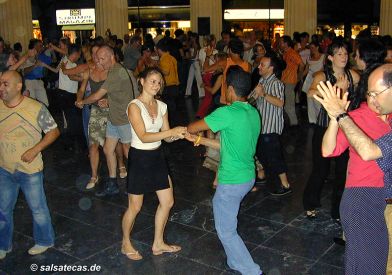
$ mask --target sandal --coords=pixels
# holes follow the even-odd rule
[[[310,210],[306,211],[306,217],[309,219],[315,219],[317,217],[317,213],[316,210]]]
[[[127,171],[125,166],[121,166],[123,167],[119,167],[119,173],[120,171],[119,175],[121,179],[122,177],[122,179],[127,177]]]
[[[121,248],[121,253],[127,257],[128,259],[136,261],[142,260],[143,258],[138,251],[132,252],[126,252],[122,249]]]
[[[169,245],[170,249],[164,249],[156,250],[154,251],[153,249],[153,255],[158,256],[163,254],[164,253],[175,253],[181,250],[181,247],[176,245]]]
[[[97,183],[99,179],[98,175],[97,177],[91,177],[89,182],[87,184],[85,188],[87,190],[93,189]]]

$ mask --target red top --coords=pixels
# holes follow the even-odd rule
[[[339,129],[337,137],[337,143],[334,152],[329,156],[331,157],[341,155],[349,146],[350,156],[348,163],[347,176],[345,188],[356,187],[384,187],[384,179],[383,181],[384,174],[375,161],[363,161],[356,151],[349,143],[345,135],[341,129]],[[377,139],[391,131],[389,123],[382,120],[377,116],[378,114],[374,112],[368,107],[367,103],[362,103],[359,108],[349,113],[349,115],[359,128],[361,129],[373,140]],[[391,118],[389,114],[388,120]]]

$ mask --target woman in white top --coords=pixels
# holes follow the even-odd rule
[[[155,218],[155,228],[154,241],[152,247],[152,251],[154,255],[160,255],[166,252],[171,253],[181,250],[179,246],[166,244],[163,239],[163,234],[170,210],[174,203],[172,184],[168,172],[167,166],[161,146],[161,141],[171,142],[178,139],[183,139],[187,131],[186,127],[178,127],[170,129],[166,104],[154,98],[158,92],[163,91],[164,80],[161,72],[155,68],[149,68],[140,74],[140,80],[141,94],[135,99],[129,103],[127,113],[131,126],[132,134],[131,147],[129,151],[128,168],[128,182],[127,186],[129,205],[124,215],[122,223],[123,235],[122,247],[121,252],[127,256],[130,260],[139,260],[143,258],[139,253],[132,245],[130,241],[130,234],[137,215],[142,207],[144,194],[151,192],[156,192],[159,202]]]
[[[318,42],[310,42],[310,50],[311,54],[309,58],[306,63],[305,74],[307,73],[305,80],[302,87],[302,91],[308,94],[309,89],[313,81],[313,76],[316,72],[323,71],[324,67],[325,59],[325,55],[323,54]],[[315,124],[317,119],[318,114],[320,110],[321,105],[312,97],[307,96],[308,115],[309,123]]]

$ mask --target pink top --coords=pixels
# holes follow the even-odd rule
[[[349,143],[345,135],[341,129],[339,129],[337,137],[337,143],[334,152],[329,157],[341,155],[349,146],[350,156],[348,163],[347,176],[345,188],[358,187],[384,187],[384,179],[383,181],[384,174],[375,161],[363,161],[359,155]],[[377,139],[391,131],[389,123],[385,122],[378,117],[376,113],[371,110],[366,103],[362,103],[359,108],[353,111],[349,112],[349,115],[354,122],[373,140]],[[388,120],[390,119],[391,115],[390,115]]]

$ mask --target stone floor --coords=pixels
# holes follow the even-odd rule
[[[179,141],[166,146],[174,185],[175,205],[171,212],[165,234],[168,242],[181,245],[183,249],[179,253],[171,255],[153,256],[151,250],[154,228],[153,224],[157,200],[155,194],[147,195],[131,236],[134,244],[144,257],[142,261],[132,262],[120,253],[121,239],[121,219],[127,205],[127,198],[123,193],[109,198],[96,198],[93,192],[84,192],[83,188],[89,178],[89,165],[86,152],[75,153],[64,148],[64,140],[60,139],[45,152],[45,188],[56,236],[55,246],[42,255],[29,256],[26,251],[33,245],[31,213],[21,194],[14,212],[15,231],[12,250],[4,260],[0,261],[0,274],[28,274],[33,273],[29,268],[34,264],[41,268],[50,265],[96,265],[101,267],[100,274],[233,274],[225,266],[225,254],[215,231],[212,210],[211,201],[214,191],[211,187],[214,174],[202,166],[201,154],[203,149],[194,147],[186,141]],[[330,219],[329,212],[330,185],[326,185],[324,190],[320,215],[313,222],[305,218],[302,206],[302,192],[311,168],[310,149],[312,128],[303,123],[299,129],[285,131],[283,138],[286,159],[289,169],[289,175],[294,193],[290,196],[278,199],[269,195],[268,191],[271,187],[267,185],[263,186],[260,191],[248,194],[243,201],[239,216],[239,233],[244,240],[254,259],[268,275],[310,274],[319,275],[343,274],[344,248],[333,244],[333,237],[340,235],[341,227]],[[176,113],[177,124],[184,123],[194,116],[193,102],[189,99],[180,104],[180,110]],[[101,177],[108,174],[102,163]],[[125,180],[119,180],[121,188],[125,190]]]

